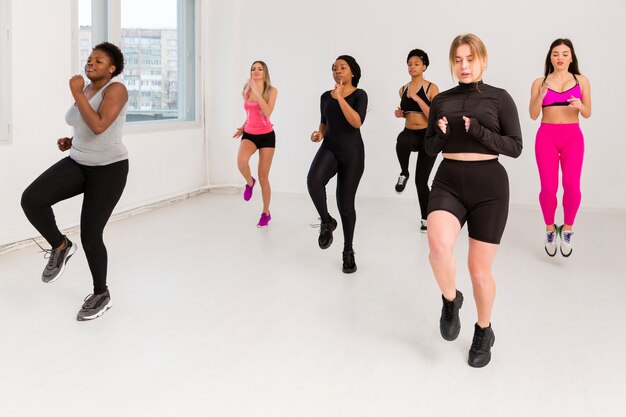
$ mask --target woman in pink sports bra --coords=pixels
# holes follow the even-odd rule
[[[544,76],[535,80],[532,85],[529,110],[531,119],[536,120],[542,114],[541,123],[536,136],[535,152],[541,185],[539,199],[546,227],[545,250],[549,256],[555,256],[557,251],[557,243],[560,243],[560,253],[567,258],[572,252],[572,229],[581,199],[580,182],[584,152],[584,139],[579,126],[579,114],[586,118],[591,117],[591,106],[590,85],[588,79],[579,72],[577,59],[572,43],[569,39],[557,39],[551,45],[546,57]],[[564,223],[558,227],[555,223],[555,213],[557,206],[557,195],[560,164],[562,174]]]
[[[250,79],[244,86],[242,93],[244,100],[244,108],[246,112],[246,121],[236,131],[232,138],[242,137],[238,153],[237,162],[239,170],[246,181],[244,192],[244,201],[250,201],[256,181],[251,175],[249,161],[251,157],[257,150],[259,151],[258,178],[262,190],[263,210],[257,227],[266,227],[271,219],[270,208],[271,190],[269,180],[269,173],[275,149],[275,134],[270,118],[275,105],[278,90],[272,86],[267,65],[262,61],[254,61],[250,70]]]

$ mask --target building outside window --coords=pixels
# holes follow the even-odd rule
[[[121,34],[119,44],[125,58],[125,69],[121,76],[128,90],[129,97],[127,117],[127,122],[159,120],[195,120],[195,29],[194,12],[195,0],[109,0],[107,4],[118,6],[121,12],[119,27]],[[79,17],[79,37],[81,68],[83,69],[92,46],[94,37],[92,19],[92,8],[98,0],[79,0]],[[102,26],[110,27],[111,22],[107,20],[111,16],[101,17],[94,15],[93,19],[103,19]],[[84,45],[89,45],[89,49],[85,50]]]

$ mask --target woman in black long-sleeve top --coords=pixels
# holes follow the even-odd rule
[[[323,141],[311,165],[307,178],[308,190],[321,219],[320,232],[318,243],[321,249],[329,248],[333,240],[332,234],[338,223],[328,214],[325,185],[337,174],[337,203],[342,222],[344,237],[343,262],[343,273],[351,273],[357,270],[352,243],[356,221],[355,195],[364,170],[364,146],[359,127],[364,122],[367,105],[367,94],[357,87],[361,74],[360,67],[353,57],[346,55],[338,57],[332,67],[332,73],[336,84],[333,90],[323,93],[320,101],[321,121],[318,129],[311,134],[311,141],[318,142]]]
[[[508,214],[509,190],[507,173],[498,160],[499,154],[518,158],[522,149],[521,130],[516,106],[507,91],[483,83],[482,79],[487,63],[487,52],[483,43],[475,34],[458,35],[452,42],[449,55],[451,69],[459,80],[459,85],[438,95],[431,104],[424,149],[432,156],[442,151],[444,158],[434,178],[429,201],[428,218],[429,260],[442,294],[443,305],[440,323],[440,329],[443,339],[455,340],[460,331],[459,311],[463,302],[463,295],[456,289],[454,248],[461,228],[467,221],[469,237],[468,267],[471,278],[478,316],[468,360],[469,366],[482,367],[489,363],[495,338],[490,321],[495,295],[495,281],[491,272],[493,261],[505,227]]]

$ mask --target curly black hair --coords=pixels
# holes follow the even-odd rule
[[[361,69],[359,65],[355,59],[351,56],[347,55],[341,55],[335,60],[342,60],[346,61],[352,72],[353,76],[351,80],[351,84],[355,87],[357,87],[361,76]]]
[[[124,66],[124,58],[123,54],[119,48],[115,45],[111,43],[107,42],[103,42],[93,47],[93,51],[99,50],[104,52],[111,58],[112,64],[116,67],[111,77],[114,77],[122,73]]]
[[[425,66],[428,67],[429,65],[429,60],[428,56],[426,52],[420,49],[414,49],[409,52],[409,53],[407,57],[407,64],[410,59],[410,58],[414,56],[420,58]]]

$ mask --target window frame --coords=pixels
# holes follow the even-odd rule
[[[2,58],[0,62],[0,145],[7,145],[12,143],[12,93],[11,72],[12,55],[11,40],[12,36],[11,25],[11,0],[2,0],[0,3],[0,51],[2,51]]]
[[[178,9],[177,18],[177,29],[178,79],[179,91],[183,99],[179,101],[179,117],[175,119],[132,121],[126,121],[125,132],[130,133],[147,133],[159,130],[176,130],[201,127],[202,103],[200,95],[201,88],[200,65],[201,61],[200,56],[200,0],[176,0]],[[122,44],[121,11],[122,0],[91,0],[92,14],[92,41],[94,45],[105,40],[120,45]],[[80,52],[79,37],[78,6],[78,0],[74,0],[74,32],[73,36],[74,52],[72,67],[77,72]],[[186,54],[187,48],[192,48],[194,54]],[[184,56],[184,60],[179,59]]]

